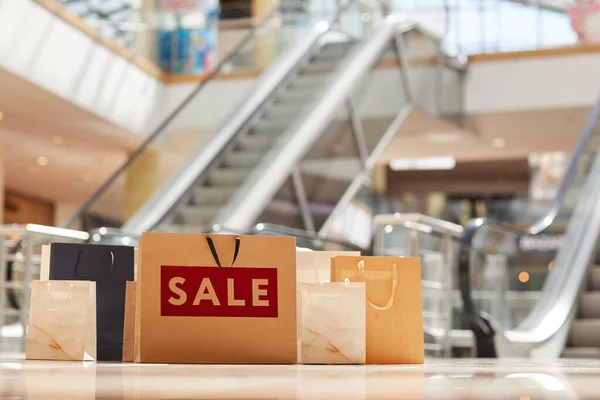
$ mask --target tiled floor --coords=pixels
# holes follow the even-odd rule
[[[0,362],[0,399],[7,399],[190,399],[426,399],[551,399],[600,398],[600,361],[562,360],[547,363],[528,360],[473,360],[463,359],[431,361],[423,366],[350,366],[172,365],[47,362],[22,360],[5,357]]]

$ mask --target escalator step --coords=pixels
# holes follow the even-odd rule
[[[600,347],[600,318],[593,319],[579,319],[574,321],[571,330],[571,342],[574,347]]]
[[[587,292],[581,294],[579,301],[579,314],[581,318],[600,318],[600,291],[593,291]]]
[[[235,188],[223,187],[211,187],[201,186],[203,187],[198,187],[193,190],[191,201],[192,205],[214,205],[223,204],[227,202],[232,196],[235,191]]]
[[[214,219],[218,213],[221,207],[220,205],[216,206],[208,206],[183,206],[178,209],[178,220],[182,220],[184,225],[189,226],[196,226],[209,227],[210,224]]]
[[[224,157],[223,163],[222,165],[226,167],[237,168],[250,168],[256,166],[260,162],[264,155],[260,153],[255,153],[247,151],[232,151]]]
[[[247,177],[251,170],[246,168],[226,169],[220,168],[212,171],[209,174],[207,181],[208,184],[215,187],[234,187],[240,185]]]
[[[589,358],[600,359],[600,348],[596,347],[568,347],[563,350],[561,357],[564,358]]]
[[[257,152],[261,151],[265,152],[270,149],[273,144],[275,138],[269,133],[271,132],[274,134],[278,133],[282,133],[286,130],[282,128],[276,132],[275,130],[266,132],[256,126],[255,128],[252,128],[252,133],[244,137],[239,140],[238,149],[245,150]]]

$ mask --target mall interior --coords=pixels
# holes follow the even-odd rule
[[[0,399],[586,399],[600,398],[600,202],[600,63],[600,0],[0,0],[0,199],[4,205],[0,215]],[[165,303],[149,291],[168,265],[196,266],[226,275],[229,314],[166,314]],[[348,256],[326,257],[326,277],[306,285],[361,289],[306,302],[293,269],[302,254],[324,251],[360,255],[360,275],[378,260],[393,262],[393,283],[380,290],[392,293],[386,307],[373,305],[370,281],[334,280],[334,269]],[[362,352],[361,362],[347,356],[325,337],[346,362],[310,362],[305,359],[305,314],[330,307],[330,322],[343,314],[351,320],[336,329],[351,335],[347,345]],[[232,286],[251,267],[275,268],[275,314],[251,319],[230,308],[244,303]],[[396,308],[400,323],[386,327],[386,353],[422,351],[425,362],[379,362],[369,350],[384,340],[373,339],[378,316]],[[57,334],[46,344],[71,358],[35,355],[37,323],[53,319]],[[119,324],[119,358],[106,361],[100,355],[109,324]],[[102,297],[111,273],[129,256],[132,276]],[[79,276],[79,269],[110,262],[110,271],[96,279]],[[251,308],[265,303],[267,289],[252,279]],[[104,318],[107,299],[120,299],[119,318]],[[114,249],[87,260],[84,252],[104,246]],[[67,347],[77,341],[86,360],[68,354]],[[302,353],[292,360],[278,353],[282,346]],[[68,290],[53,296],[52,283],[68,282]],[[416,256],[421,268],[411,282],[408,271]],[[59,259],[61,245],[80,251]],[[199,288],[194,305],[211,296]],[[154,344],[167,356],[150,357]],[[73,271],[76,277],[60,276],[59,269]],[[90,333],[95,350],[87,348]]]

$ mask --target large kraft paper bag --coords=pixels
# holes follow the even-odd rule
[[[157,363],[270,363],[291,364],[297,362],[296,323],[296,304],[295,237],[144,233],[139,244],[138,270],[136,294],[135,361]]]
[[[366,282],[366,364],[422,364],[424,360],[424,343],[420,258],[388,257],[359,257],[337,256],[332,259],[331,272],[332,282]]]

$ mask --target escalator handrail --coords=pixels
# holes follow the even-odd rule
[[[224,120],[224,124],[216,128],[204,142],[192,152],[178,170],[172,175],[172,179],[167,180],[124,225],[123,230],[139,234],[154,228],[180,200],[188,191],[192,185],[199,177],[230,144],[232,139],[239,134],[260,108],[285,81],[289,74],[297,68],[310,55],[312,50],[322,36],[332,28],[333,22],[321,21],[312,26],[310,31],[296,44],[269,66],[256,83],[255,88],[238,106],[233,108],[232,113]]]
[[[314,241],[314,243],[329,243],[342,246],[355,251],[360,251],[362,255],[373,253],[368,249],[364,248],[348,241],[342,239],[328,238],[321,238],[318,233],[295,228],[292,228],[280,225],[267,223],[259,223],[250,231],[259,234],[262,232],[271,232],[287,236],[293,236]]]
[[[70,219],[63,223],[61,227],[66,228],[70,226],[90,208],[132,164],[154,141],[157,137],[163,133],[165,129],[173,120],[196,96],[209,82],[212,82],[221,71],[245,45],[251,41],[257,31],[261,29],[279,15],[278,9],[274,9],[271,13],[264,17],[223,59],[184,99],[153,131],[130,156],[88,199]]]
[[[536,235],[545,231],[555,220],[566,196],[570,185],[576,175],[579,162],[586,149],[588,143],[593,134],[600,115],[600,97],[595,104],[586,122],[583,133],[574,152],[555,198],[547,214],[530,225],[520,225],[507,223],[486,218],[474,218],[467,224],[459,253],[458,271],[459,275],[459,287],[463,303],[463,312],[475,336],[475,340],[482,340],[487,341],[495,333],[489,321],[483,317],[475,305],[471,295],[471,278],[472,268],[470,255],[473,248],[473,241],[480,229],[484,226],[500,232],[521,235]]]
[[[347,60],[337,68],[334,79],[328,82],[323,90],[324,95],[312,106],[309,114],[296,126],[292,127],[293,133],[286,137],[284,145],[276,151],[269,152],[236,191],[231,199],[220,211],[215,219],[215,223],[244,230],[251,226],[265,206],[265,201],[270,200],[276,191],[289,175],[293,167],[317,139],[340,105],[344,102],[360,80],[370,68],[393,35],[415,30],[418,24],[395,16],[389,16],[378,30],[369,39],[350,54]]]

